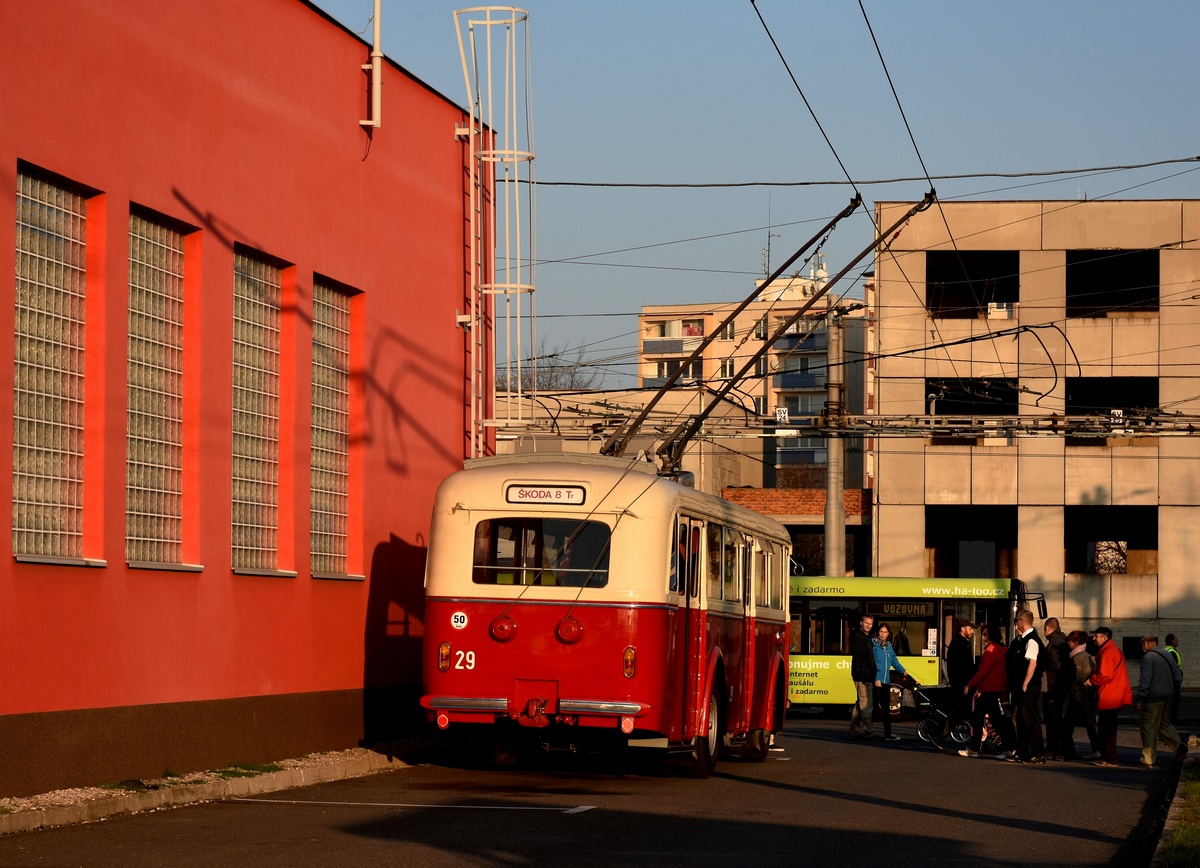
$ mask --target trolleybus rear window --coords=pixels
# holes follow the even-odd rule
[[[610,528],[602,522],[532,517],[507,517],[484,520],[478,523],[475,530],[472,581],[477,584],[506,584],[597,588],[606,586],[608,579]]]

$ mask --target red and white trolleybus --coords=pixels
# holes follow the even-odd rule
[[[545,747],[588,743],[657,747],[690,754],[696,775],[709,776],[720,753],[736,752],[756,760],[766,758],[772,734],[781,729],[787,700],[789,534],[782,525],[757,513],[661,476],[647,462],[591,455],[533,454],[471,460],[444,481],[436,497],[425,581],[427,602],[422,706],[441,729],[484,724],[533,736]]]

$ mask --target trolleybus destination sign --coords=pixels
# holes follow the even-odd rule
[[[506,493],[506,502],[511,503],[527,503],[569,505],[582,505],[585,500],[585,489],[581,486],[563,486],[527,484],[516,484],[507,486]]]

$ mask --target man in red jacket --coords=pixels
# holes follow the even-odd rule
[[[1001,741],[1001,752],[997,758],[1006,759],[1014,748],[1015,739],[1011,720],[1002,707],[1002,699],[1007,686],[1007,666],[1004,646],[999,643],[1000,632],[994,623],[982,626],[982,639],[985,649],[976,673],[962,689],[965,697],[974,696],[975,701],[972,719],[972,733],[970,745],[957,753],[962,757],[978,757],[984,732],[984,718],[988,716]]]
[[[1098,686],[1097,712],[1101,759],[1095,761],[1095,765],[1105,767],[1117,766],[1116,743],[1117,739],[1118,713],[1122,707],[1132,702],[1132,693],[1122,651],[1112,639],[1112,630],[1107,627],[1100,627],[1095,630],[1093,638],[1098,647],[1095,670],[1087,683]]]

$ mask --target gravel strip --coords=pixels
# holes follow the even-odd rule
[[[375,748],[357,748],[309,755],[254,767],[234,767],[150,780],[127,780],[110,786],[69,788],[28,797],[0,797],[0,834],[28,831],[35,829],[98,820],[118,814],[171,807],[202,801],[268,792],[325,781],[360,776],[385,770],[406,767],[394,745]]]

